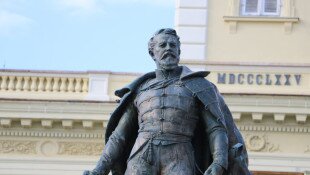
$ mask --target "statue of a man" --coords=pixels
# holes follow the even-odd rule
[[[112,114],[106,130],[106,145],[95,169],[91,171],[85,171],[83,175],[107,175],[111,170],[113,175],[194,175],[198,174],[211,175],[245,175],[250,174],[247,167],[247,156],[243,140],[232,119],[231,113],[214,85],[204,78],[210,72],[193,72],[184,66],[179,66],[180,54],[180,42],[175,30],[167,28],[158,30],[149,42],[149,54],[156,63],[157,69],[140,77],[128,86],[115,92],[121,99],[120,104]]]

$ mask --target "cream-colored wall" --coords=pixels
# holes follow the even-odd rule
[[[235,63],[244,62],[253,64],[257,63],[286,64],[296,64],[305,65],[310,64],[310,32],[309,28],[310,22],[310,12],[308,8],[310,5],[310,0],[283,0],[284,5],[290,5],[295,4],[295,9],[292,5],[290,10],[296,12],[285,16],[300,18],[298,23],[293,22],[291,31],[286,31],[285,25],[290,25],[283,22],[279,22],[275,19],[267,22],[262,21],[260,22],[252,21],[256,19],[248,19],[245,21],[224,21],[224,16],[235,16],[238,11],[233,12],[232,7],[239,4],[237,0],[208,0],[208,19],[207,42],[207,54],[206,58],[208,62],[226,62]],[[287,4],[285,1],[293,1]],[[235,23],[237,25],[235,29],[234,28]],[[287,9],[282,9],[282,11]]]
[[[129,84],[139,76],[139,74],[129,73],[123,73],[119,74],[111,74],[109,81],[108,93],[110,97],[110,100],[113,101],[117,99],[119,98],[114,95],[115,90],[116,90],[120,89]]]
[[[207,79],[216,84],[221,93],[242,94],[259,94],[282,95],[296,95],[301,96],[306,95],[310,95],[310,69],[306,67],[303,68],[299,67],[280,66],[276,67],[268,65],[262,66],[254,66],[249,65],[245,66],[238,65],[207,65],[205,68],[211,72],[208,76]]]
[[[310,0],[282,0],[282,9],[280,17],[245,17],[239,15],[239,8],[240,0],[177,0],[175,26],[181,40],[181,64],[188,66],[194,71],[207,70],[211,72],[207,78],[217,86],[220,92],[224,94],[225,99],[232,112],[235,121],[244,138],[249,155],[249,167],[251,171],[286,172],[306,172],[310,170],[309,122],[310,108],[309,104],[310,86],[310,13],[307,9],[310,5]]]
[[[282,0],[281,15],[277,17],[240,16],[239,8],[240,6],[240,0],[178,0],[176,4],[176,18],[175,22],[176,28],[181,39],[181,64],[188,66],[194,71],[203,70],[212,71],[208,78],[219,87],[220,91],[225,93],[262,94],[297,95],[309,95],[310,69],[310,13],[305,7],[310,6],[310,1],[304,0]],[[232,73],[236,79],[238,75],[245,76],[252,74],[255,76],[262,77],[262,83],[241,83],[236,82],[228,83],[228,78]],[[276,73],[281,76],[281,85],[275,83],[276,79],[273,79],[273,86],[267,83],[267,76],[274,77]],[[218,74],[226,74],[226,83],[218,83]],[[295,76],[300,77],[300,84],[294,83]],[[289,77],[290,81],[285,85],[286,76]]]

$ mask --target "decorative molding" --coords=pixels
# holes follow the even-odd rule
[[[59,129],[59,125],[69,130],[73,128],[86,129],[97,127],[104,129],[112,111],[116,108],[117,103],[90,103],[82,102],[78,103],[58,102],[35,102],[3,100],[0,106],[0,127],[13,129],[22,127],[35,128],[41,127],[46,129],[55,127]],[[252,123],[251,125],[261,131],[288,132],[309,133],[309,129],[307,127],[310,121],[306,119],[310,116],[310,97],[284,96],[252,95],[240,95],[224,94],[225,100],[232,112],[235,120],[238,124],[242,124],[244,120],[248,120],[247,116],[252,115],[252,119],[256,124]],[[279,124],[271,127],[269,122],[267,126],[261,126],[258,122],[264,123],[266,120],[270,121],[271,119]],[[250,129],[249,125],[239,129],[244,130]],[[293,122],[295,118],[296,123]]]
[[[92,121],[83,121],[82,124],[85,129],[92,129],[94,124],[94,122]]]
[[[244,116],[252,115],[252,120],[258,122],[264,122],[265,119],[272,119],[279,124],[285,125],[288,121],[292,124],[291,116],[295,116],[295,120],[298,125],[302,127],[310,122],[306,119],[310,117],[310,98],[307,96],[300,97],[298,96],[280,96],[258,95],[244,95],[228,94],[224,94],[225,100],[229,107],[232,113],[241,113],[241,117],[236,120],[242,122]]]
[[[46,119],[38,120],[37,118],[35,122],[34,120],[36,119],[29,119],[11,118],[9,119],[0,117],[0,127],[6,128],[10,128],[14,129],[19,128],[29,128],[33,127],[37,128],[39,127],[43,129],[52,129],[53,127],[53,123],[60,123],[62,128],[69,130],[75,129],[75,127],[80,129],[84,128],[85,129],[90,129],[94,128],[95,124],[99,124],[100,125],[95,125],[100,127],[100,129],[105,129],[107,125],[108,121],[109,120],[88,120],[74,119],[76,120],[66,119],[62,120],[56,119]],[[59,125],[56,125],[56,128],[60,129]],[[12,120],[14,120],[14,122],[12,125]]]
[[[33,121],[42,120],[64,120],[68,119],[77,120],[93,120],[97,121],[108,120],[110,114],[115,108],[117,104],[116,102],[110,102],[74,101],[52,101],[44,100],[38,101],[20,100],[0,99],[0,119],[8,119],[13,118],[14,120],[27,119],[33,119]]]
[[[36,141],[28,141],[10,140],[0,140],[0,153],[3,154],[37,154],[36,147]]]
[[[73,127],[73,120],[62,120],[62,124],[63,128],[68,129],[72,129]]]
[[[296,114],[296,121],[301,124],[302,124],[306,123],[307,117],[307,115],[305,114]]]
[[[75,77],[53,77],[41,75],[39,76],[19,76],[11,75],[9,76],[5,75],[1,75],[0,78],[0,90],[3,91],[22,91],[26,92],[30,91],[35,92],[48,92],[46,93],[53,92],[84,93],[88,92],[88,80],[87,78]]]
[[[279,123],[283,123],[285,119],[285,114],[280,113],[282,114],[276,113],[274,115],[274,120]]]
[[[27,131],[9,130],[0,130],[0,136],[20,137],[36,137],[43,138],[41,137],[56,138],[74,138],[93,139],[103,139],[104,137],[104,132],[102,131],[93,133],[79,132],[73,132],[55,131],[49,131],[51,132],[43,131]]]
[[[47,141],[43,141],[37,144],[38,145],[37,148],[38,152],[39,152],[45,156],[52,156],[57,155],[59,148],[59,144],[57,142],[48,140]]]
[[[231,22],[241,22],[239,21],[246,22],[299,22],[299,18],[297,17],[275,17],[257,16],[223,16],[224,21]]]
[[[6,128],[11,126],[12,120],[10,119],[1,118],[0,120],[0,124],[2,127],[6,127]]]
[[[272,70],[279,68],[282,70],[285,69],[285,71],[291,71],[287,69],[291,69],[293,70],[297,68],[298,68],[299,73],[304,67],[305,72],[309,72],[309,70],[310,64],[306,63],[303,64],[299,63],[290,63],[292,64],[286,63],[275,63],[255,62],[249,62],[241,61],[243,62],[229,61],[224,61],[226,62],[220,61],[211,61],[205,60],[193,59],[189,60],[185,59],[184,60],[180,60],[180,63],[185,64],[201,65],[205,65],[209,68],[211,68],[207,70],[214,72],[220,71],[221,70],[225,70],[223,69],[225,66],[226,70],[232,71],[235,70],[239,70],[243,67],[248,68],[247,70],[260,69],[261,67],[263,71]]]
[[[240,121],[241,117],[241,113],[236,112],[232,112],[233,120],[236,121]]]
[[[79,157],[75,156],[61,156],[53,157],[31,156],[6,156],[0,158],[0,174],[3,175],[55,175],[59,174],[63,175],[80,175],[85,170],[94,168],[94,166],[97,162],[99,156],[83,156]]]
[[[256,16],[225,16],[223,17],[224,21],[229,23],[229,30],[231,34],[232,34],[236,33],[237,29],[237,23],[242,22],[271,22],[278,23],[280,22],[284,24],[284,32],[285,34],[289,34],[292,32],[293,24],[299,22],[299,18],[297,17],[274,17]]]
[[[20,122],[22,127],[26,128],[30,128],[32,125],[32,120],[30,119],[21,119]]]
[[[310,169],[310,156],[308,155],[300,154],[296,154],[274,153],[269,153],[253,152],[249,152],[249,166],[250,170],[255,171],[262,171],[283,172],[302,172],[309,171]]]
[[[245,140],[246,146],[249,151],[258,152],[281,152],[279,144],[277,144],[271,143],[266,135],[251,134],[249,135],[245,135]]]
[[[52,128],[53,124],[53,120],[49,119],[51,120],[45,119],[47,120],[41,120],[41,125],[45,128]]]
[[[290,34],[292,32],[293,28],[293,22],[284,22],[284,33],[286,34]]]
[[[261,113],[252,113],[252,120],[255,122],[261,122],[263,118],[263,114]]]
[[[269,132],[278,132],[295,133],[310,133],[310,128],[305,126],[306,127],[294,126],[285,126],[287,125],[279,126],[261,125],[251,125],[247,124],[245,125],[241,125],[239,122],[238,126],[237,126],[240,131],[253,131],[258,132],[256,131]]]
[[[72,100],[95,101],[109,101],[112,94],[109,94],[109,81],[114,81],[109,78],[112,74],[118,76],[123,76],[123,73],[99,72],[94,71],[90,72],[66,72],[44,71],[32,71],[4,70],[0,70],[0,98],[15,99],[32,99],[63,100]],[[134,76],[129,74],[125,77]],[[125,86],[126,82],[123,82]]]
[[[64,142],[58,142],[49,140],[41,141],[33,141],[11,140],[0,140],[0,154],[34,155],[39,154],[46,156],[68,155],[75,156],[79,155],[90,156],[96,156],[100,155],[102,151],[104,146],[103,142],[77,142],[73,141],[69,142],[70,141]]]
[[[246,144],[247,148],[251,151],[262,151],[260,150],[264,149],[265,145],[266,145],[266,141],[264,137],[257,135],[251,135],[253,136],[248,136],[246,139]]]
[[[82,142],[59,142],[59,149],[58,154],[61,155],[85,155],[90,156],[94,155],[97,156],[101,154],[104,146],[102,143],[98,143]]]
[[[234,34],[237,33],[237,29],[238,25],[237,21],[232,21],[230,22],[229,23],[229,30],[230,34]]]

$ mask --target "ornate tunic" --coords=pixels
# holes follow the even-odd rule
[[[211,154],[212,159],[203,159],[210,162],[200,162],[196,156],[200,157],[205,155],[195,155],[196,163],[200,163],[201,168],[205,165],[216,164],[227,170],[228,164],[228,139],[225,125],[223,125],[223,120],[220,106],[225,110],[226,120],[232,120],[229,110],[220,96],[216,97],[218,92],[213,89],[213,85],[203,78],[195,79],[197,77],[205,76],[203,72],[192,73],[187,67],[179,67],[169,72],[164,72],[157,69],[155,73],[149,73],[138,79],[129,86],[117,92],[118,96],[123,97],[119,107],[114,112],[111,117],[112,121],[109,122],[108,139],[106,146],[96,168],[96,172],[108,173],[110,168],[113,166],[116,174],[120,173],[131,174],[136,171],[161,172],[160,174],[168,174],[174,170],[170,167],[188,168],[184,172],[192,172],[191,168],[195,168],[193,154],[193,150],[192,144],[196,137],[196,130],[198,127],[200,132],[206,131],[202,139],[207,139],[208,145],[202,144],[198,146],[205,146],[207,153]],[[240,166],[246,166],[241,170],[247,170],[246,160],[246,150],[241,147],[236,147],[236,149],[244,149],[245,154],[237,154],[231,158],[232,162],[231,167],[235,166],[240,169],[231,172],[241,172]],[[230,138],[233,144],[236,142],[243,143],[242,137],[237,134]],[[183,155],[191,155],[174,161],[169,161]],[[235,129],[233,122],[228,125],[230,130]],[[125,173],[123,167],[127,166],[123,160],[127,160],[128,165]],[[159,164],[159,169],[151,169]],[[117,164],[118,160],[122,160],[121,164]],[[167,151],[161,156],[161,151]],[[232,149],[234,152],[235,146],[233,145]],[[127,147],[132,151],[129,153]],[[135,169],[139,164],[140,168]],[[191,85],[191,81],[196,82]],[[186,163],[186,158],[190,159]],[[141,168],[141,163],[145,165]],[[189,79],[184,81],[185,77]],[[182,154],[186,152],[191,154]],[[179,163],[177,166],[173,163]]]
[[[165,76],[165,74],[159,70],[157,70],[157,77],[148,81],[141,86],[134,101],[135,106],[138,112],[139,132],[138,138],[141,137],[148,137],[152,139],[154,144],[158,144],[160,143],[164,145],[181,142],[189,142],[193,136],[199,116],[197,100],[188,89],[181,84],[179,78],[181,69],[177,69]]]

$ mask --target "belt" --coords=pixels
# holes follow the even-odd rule
[[[174,144],[175,143],[186,143],[191,141],[191,138],[187,136],[170,134],[168,133],[164,133],[164,134],[160,132],[153,133],[147,132],[142,132],[144,133],[139,133],[139,134],[138,138],[141,134],[144,138],[147,138],[147,141],[138,149],[136,153],[140,151],[143,147],[147,145],[148,146],[146,150],[143,152],[142,157],[148,164],[153,165],[153,141],[156,140],[165,141],[169,141]],[[130,156],[133,157],[133,156],[134,155]],[[166,140],[165,138],[166,136]]]

